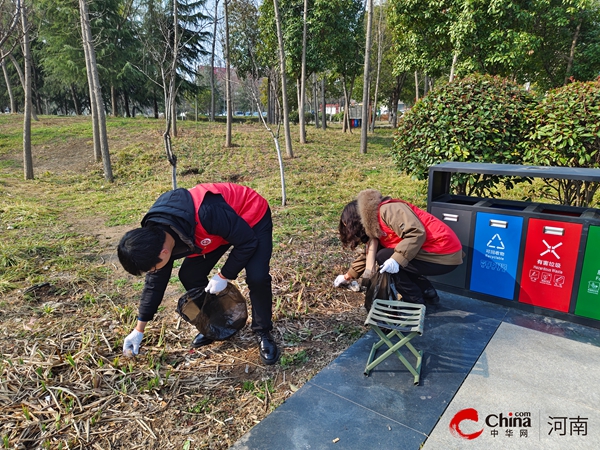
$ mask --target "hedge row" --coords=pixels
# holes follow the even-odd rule
[[[575,82],[548,92],[541,99],[505,78],[475,74],[454,81],[430,93],[401,117],[391,152],[398,169],[418,179],[427,179],[429,166],[447,161],[475,162],[600,168],[600,79],[594,82]],[[551,197],[561,203],[581,206],[590,205],[598,186],[588,183],[567,182],[557,183],[549,182],[550,191],[539,193]],[[455,192],[459,194],[494,196],[501,181],[510,187],[515,180],[500,179],[496,177],[464,176],[455,180]]]

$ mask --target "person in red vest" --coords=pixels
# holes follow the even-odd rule
[[[357,199],[347,204],[342,212],[338,229],[342,245],[353,250],[361,243],[365,244],[372,239],[377,239],[379,243],[376,259],[380,272],[389,272],[397,290],[402,296],[402,300],[407,302],[433,305],[439,303],[439,297],[434,287],[426,277],[449,273],[462,263],[463,253],[462,246],[456,234],[444,223],[432,215],[403,200],[384,197],[378,190],[368,189],[358,193]],[[366,267],[366,251],[354,261],[346,274],[340,275],[334,280],[334,286],[338,287],[346,284],[362,275]]]
[[[203,287],[208,292],[215,294],[226,288],[228,280],[235,280],[244,268],[252,307],[252,329],[257,336],[260,357],[265,365],[275,364],[281,354],[270,332],[272,328],[272,294],[271,277],[269,272],[272,253],[272,218],[267,200],[248,187],[231,183],[205,183],[190,189],[175,189],[161,195],[145,215],[139,228],[127,232],[122,238],[118,246],[118,257],[125,270],[134,275],[145,275],[145,283],[139,306],[138,322],[134,330],[124,339],[123,354],[138,354],[146,323],[153,319],[163,298],[176,259],[185,258],[179,270],[179,278],[186,290]],[[199,333],[190,345],[195,348],[210,344],[214,341]],[[220,259],[231,248],[230,252],[220,271],[216,273],[208,281],[208,275]]]

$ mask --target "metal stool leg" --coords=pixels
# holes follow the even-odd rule
[[[371,327],[378,335],[382,339],[373,345],[370,353],[364,373],[367,377],[372,369],[389,357],[392,353],[396,353],[398,358],[411,373],[414,377],[414,384],[417,385],[420,379],[420,372],[422,360],[422,351],[417,351],[409,341],[420,333],[412,332],[405,336],[397,330],[393,330],[386,335],[379,327],[372,324]],[[417,359],[416,365],[414,367],[399,350],[405,345],[409,350]],[[382,354],[374,360],[377,350],[385,343],[389,348]],[[396,335],[400,340],[394,344],[390,339]]]

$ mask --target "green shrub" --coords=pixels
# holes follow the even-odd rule
[[[290,111],[289,118],[290,123],[294,124],[298,124],[299,122],[299,112],[296,110]],[[314,121],[314,115],[313,113],[309,111],[305,111],[304,115],[305,121],[305,123],[310,123],[308,122]]]
[[[342,122],[344,114],[344,112],[342,111],[337,113],[336,113],[331,116],[331,121],[334,122]]]
[[[429,166],[448,161],[519,164],[523,161],[518,147],[527,131],[525,119],[527,110],[535,101],[533,96],[514,83],[502,78],[485,75],[474,74],[454,81],[432,91],[405,113],[400,120],[391,152],[396,165],[402,171],[416,179],[423,180],[427,178]],[[459,194],[494,196],[494,187],[499,179],[493,176],[459,175],[453,177],[453,189]],[[510,186],[512,180],[504,179],[505,184]]]
[[[555,166],[600,168],[600,79],[594,82],[575,82],[548,92],[541,102],[529,114],[532,130],[524,144],[524,161],[529,164]],[[596,183],[573,180],[559,180],[547,184],[544,195],[566,205],[589,206],[600,186]]]

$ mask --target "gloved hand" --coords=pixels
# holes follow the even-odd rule
[[[393,274],[398,272],[399,270],[399,264],[394,259],[390,258],[385,261],[381,267],[380,272],[381,273],[387,272],[388,273]]]
[[[143,338],[144,334],[136,329],[134,329],[125,339],[123,345],[123,352],[124,356],[134,356],[138,354],[141,342]]]
[[[338,275],[334,281],[334,287],[340,287],[341,285],[345,285],[349,283],[349,281],[345,279],[345,275],[341,274],[343,275]]]
[[[205,289],[206,292],[213,294],[217,294],[226,288],[228,280],[223,278],[217,273],[211,279]]]

